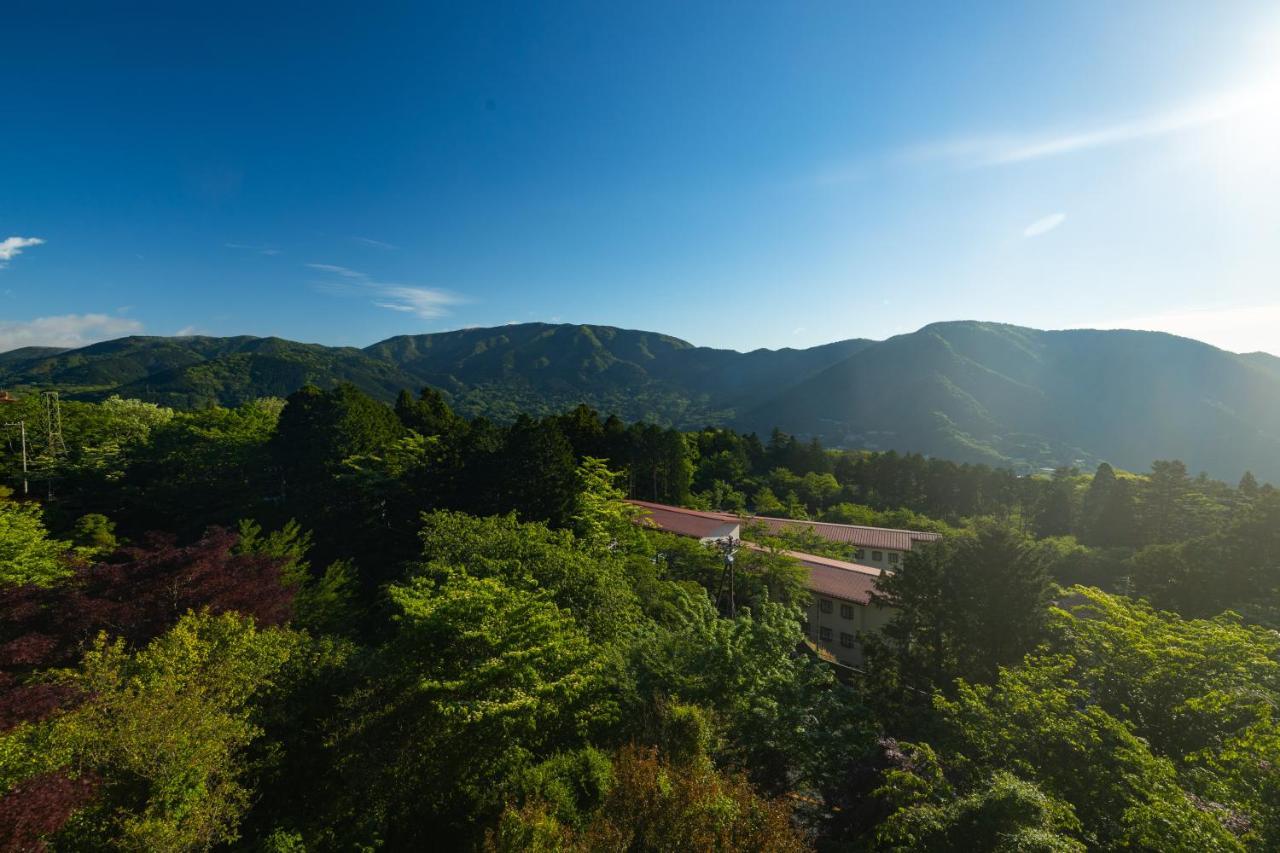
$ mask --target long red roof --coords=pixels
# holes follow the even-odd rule
[[[771,535],[787,531],[795,533],[810,532],[829,541],[844,543],[859,547],[904,551],[910,551],[914,543],[937,541],[943,537],[936,533],[833,523],[760,516],[754,516],[745,520],[745,524],[761,524]]]
[[[781,551],[809,569],[809,589],[817,593],[864,605],[871,603],[871,595],[882,573],[879,569],[823,556],[794,551]],[[722,528],[725,524],[740,522],[739,517],[726,513],[708,512],[643,501],[629,501],[634,505],[644,508],[650,515],[638,519],[638,523],[680,535],[703,538]],[[770,549],[744,541],[741,546],[757,551],[765,551]]]
[[[738,524],[739,520],[736,516],[720,513],[713,513],[689,510],[683,508],[641,501],[630,501],[630,503],[646,510],[649,514],[639,519],[640,525],[654,527],[674,534],[699,538],[705,538],[720,533],[727,524]]]
[[[781,551],[808,569],[810,573],[808,586],[811,591],[860,604],[870,604],[871,596],[882,573],[879,569],[817,555],[793,551]],[[743,543],[743,546],[757,551],[765,551],[764,547],[751,543]]]

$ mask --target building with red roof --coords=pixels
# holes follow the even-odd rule
[[[873,597],[879,579],[887,569],[802,552],[786,550],[782,552],[809,570],[808,587],[812,594],[806,612],[805,630],[810,642],[826,656],[848,666],[858,666],[864,661],[859,635],[879,630],[892,618],[893,610],[876,604]],[[637,522],[641,525],[709,543],[722,538],[740,539],[743,523],[750,532],[752,522],[762,521],[760,517],[744,519],[727,513],[701,511],[643,501],[629,501],[646,512]],[[938,535],[846,525],[797,522],[806,525],[813,524],[820,528],[849,528],[886,534],[882,541],[865,538],[861,541],[892,542],[900,547],[899,554],[909,551],[912,543],[935,540]],[[758,551],[769,550],[758,544],[742,541],[742,547]],[[787,527],[766,525],[765,530],[776,532]],[[784,519],[762,519],[767,522],[792,522]],[[905,534],[908,538],[892,538],[888,534]],[[930,538],[910,540],[913,534]],[[853,535],[837,531],[831,536]],[[839,541],[853,543],[854,539],[844,539]]]

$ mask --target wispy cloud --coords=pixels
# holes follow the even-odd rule
[[[41,238],[12,236],[0,241],[0,269],[5,268],[11,260],[27,248],[40,245],[46,242]]]
[[[942,161],[960,167],[974,168],[1010,165],[1070,154],[1190,131],[1227,121],[1254,110],[1265,109],[1264,94],[1247,91],[1240,91],[1190,103],[1168,110],[1122,120],[1053,131],[965,136],[909,147],[899,152],[896,159],[906,162]]]
[[[385,242],[365,237],[357,236],[352,238],[356,242],[370,247],[388,250],[394,250],[399,248],[395,245]]]
[[[144,326],[136,320],[104,314],[70,314],[37,318],[23,322],[0,321],[0,352],[26,346],[44,346],[77,347],[98,341],[141,332]]]
[[[337,295],[368,295],[373,305],[380,308],[413,315],[420,318],[431,319],[446,316],[451,306],[466,302],[463,298],[446,290],[405,284],[376,281],[367,273],[338,265],[319,263],[307,263],[308,268],[327,274],[329,278],[314,283],[320,290]]]
[[[224,247],[241,250],[253,251],[266,256],[275,256],[281,254],[281,250],[275,247],[266,245],[255,245],[227,242]]]
[[[1065,222],[1066,218],[1066,213],[1058,212],[1046,216],[1033,222],[1024,228],[1023,232],[1023,236],[1027,238],[1034,238],[1045,234],[1057,228]]]
[[[345,278],[364,281],[368,281],[371,278],[365,273],[345,267],[337,265],[320,263],[307,263],[306,266],[311,269],[340,276]]]
[[[205,335],[208,334],[206,331],[194,325],[187,325],[178,330],[174,334],[175,337],[185,337]]]

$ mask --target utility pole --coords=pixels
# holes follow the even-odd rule
[[[28,453],[26,436],[25,419],[13,422],[7,422],[3,424],[6,427],[18,427],[20,432],[21,447],[22,483],[23,496],[27,496],[29,493],[28,470],[29,472]]]
[[[735,583],[735,555],[737,551],[737,540],[730,536],[716,540],[716,545],[722,553],[724,560],[724,565],[716,596],[716,606],[719,608],[727,586],[728,611],[731,618],[736,616]]]

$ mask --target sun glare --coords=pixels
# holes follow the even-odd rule
[[[1280,38],[1270,43],[1276,49],[1267,51],[1266,61],[1244,77],[1239,88],[1219,101],[1223,121],[1214,124],[1213,133],[1221,169],[1226,175],[1254,180],[1280,177],[1280,63],[1275,58],[1280,55]]]

